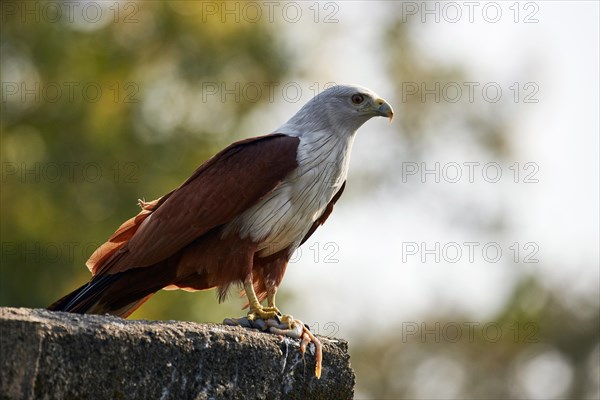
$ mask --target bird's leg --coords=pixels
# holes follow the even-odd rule
[[[277,291],[277,286],[273,285],[267,285],[267,300],[268,306],[263,309],[270,311],[275,311],[278,315],[280,320],[283,324],[287,325],[288,329],[292,329],[292,327],[294,320],[291,315],[282,315],[282,314],[275,304],[275,299]]]
[[[281,315],[281,313],[275,304],[275,298],[277,290],[277,287],[268,287],[267,290],[267,301],[268,307],[264,307],[264,309],[270,311],[274,311],[278,314]]]
[[[251,275],[244,282],[244,289],[249,302],[249,306],[248,319],[253,320],[257,318],[265,320],[276,317],[278,313],[278,309],[277,311],[263,307],[258,300],[256,293],[255,293]]]

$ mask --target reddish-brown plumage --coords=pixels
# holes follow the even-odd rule
[[[140,217],[140,224],[133,228],[135,234],[115,252],[109,257],[102,257],[103,265],[94,265],[90,268],[100,273],[114,273],[149,266],[170,257],[198,238],[215,228],[224,224],[254,204],[276,187],[286,176],[297,167],[296,154],[299,139],[285,135],[269,135],[240,141],[231,145],[200,166],[189,179],[169,195],[165,201],[160,201],[151,214]],[[139,214],[145,214],[145,209]]]
[[[139,201],[142,211],[137,215],[121,224],[117,231],[110,237],[108,241],[95,250],[86,263],[86,264],[94,276],[100,267],[135,234],[141,224],[152,212],[158,206],[168,198],[172,192],[160,198],[150,202]]]
[[[283,278],[289,257],[289,247],[265,258],[255,255],[257,244],[248,238],[242,239],[236,231],[223,235],[223,225],[264,197],[297,168],[296,155],[299,138],[283,135],[269,135],[245,140],[232,144],[199,167],[179,188],[154,201],[140,203],[142,210],[138,215],[124,222],[108,241],[98,248],[86,263],[93,275],[92,281],[53,304],[50,308],[77,312],[100,313],[108,312],[126,317],[161,288],[171,289],[200,290],[218,288],[219,301],[225,297],[231,284],[242,282],[251,274],[258,298],[264,300],[268,287],[277,287]],[[322,215],[313,225],[304,240],[328,217],[342,190],[341,189]]]

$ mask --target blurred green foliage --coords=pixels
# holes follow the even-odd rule
[[[253,102],[243,99],[218,103],[218,113],[196,95],[207,82],[218,85],[224,82],[267,82],[280,80],[291,57],[278,42],[273,31],[263,24],[223,24],[215,18],[203,22],[198,12],[202,2],[123,2],[119,7],[120,15],[115,23],[115,3],[105,2],[103,12],[110,20],[104,25],[50,18],[45,18],[43,2],[14,2],[21,9],[34,10],[33,14],[3,13],[1,50],[3,93],[1,127],[2,133],[2,258],[0,288],[0,304],[41,308],[90,279],[84,261],[122,222],[138,212],[136,198],[154,199],[179,186],[201,162],[232,141],[240,138],[233,135],[240,121],[266,98]],[[181,292],[160,293],[161,301],[151,301],[137,313],[137,317],[213,319],[210,309],[216,305],[213,292],[194,296]],[[239,304],[230,304],[231,309],[239,309]],[[197,119],[208,114],[209,120]]]

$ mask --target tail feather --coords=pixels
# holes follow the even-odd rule
[[[151,267],[135,268],[124,272],[113,274],[105,274],[93,277],[91,281],[55,302],[48,307],[49,310],[86,314],[112,314],[125,318],[132,313],[156,292],[171,283],[173,276],[174,269],[169,268],[164,264],[158,264]]]
[[[119,274],[113,275],[104,275],[93,279],[89,282],[56,302],[49,307],[50,310],[59,311],[63,311],[75,313],[93,313],[91,314],[103,313],[99,306],[99,301],[110,287],[114,283],[119,280]]]
[[[75,297],[90,284],[88,282],[77,289],[59,299],[46,308],[49,310],[56,311],[67,311],[67,306],[71,301]]]

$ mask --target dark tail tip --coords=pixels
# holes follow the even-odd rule
[[[76,313],[98,313],[98,310],[94,310],[105,291],[119,278],[118,274],[114,275],[105,275],[98,277],[92,279],[89,283],[85,284],[74,291],[61,298],[49,306],[47,310],[58,311],[62,311]]]
[[[48,310],[55,311],[64,311],[69,312],[68,306],[74,298],[84,290],[90,283],[86,283],[74,291],[70,293],[59,299],[47,307]]]
[[[165,264],[160,263],[150,267],[134,268],[120,273],[98,275],[94,276],[91,281],[76,290],[53,303],[47,308],[51,310],[85,314],[111,314],[125,318],[146,301],[157,291],[173,282],[176,268],[165,268]]]

